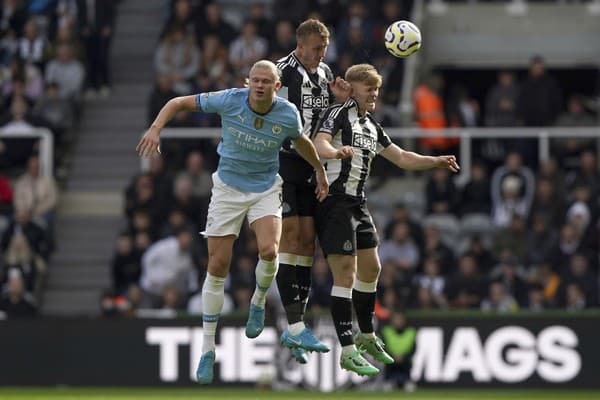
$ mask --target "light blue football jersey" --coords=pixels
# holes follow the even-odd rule
[[[254,112],[250,107],[248,101],[249,88],[244,88],[202,93],[196,96],[196,105],[200,111],[217,113],[221,116],[222,132],[222,139],[218,146],[217,151],[220,156],[217,171],[221,180],[225,183],[245,192],[264,192],[274,184],[279,167],[279,151],[283,142],[286,138],[297,139],[301,133],[301,123],[300,116],[295,106],[287,100],[276,96],[274,104],[270,111],[263,115]]]

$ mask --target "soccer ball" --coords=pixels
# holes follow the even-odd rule
[[[393,23],[388,27],[385,33],[385,46],[389,53],[397,57],[406,57],[417,51],[421,45],[421,34],[419,29],[416,25],[409,21],[401,20]]]

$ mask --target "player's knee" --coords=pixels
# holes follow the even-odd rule
[[[210,274],[217,276],[226,276],[228,270],[229,264],[229,260],[224,257],[219,257],[215,256],[210,258],[208,264],[207,269]]]
[[[260,247],[259,250],[259,254],[261,259],[268,261],[273,261],[276,257],[278,252],[278,248],[277,244],[273,243],[274,244],[265,245]]]

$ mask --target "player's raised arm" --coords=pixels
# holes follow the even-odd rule
[[[159,136],[162,129],[179,111],[197,111],[198,107],[196,103],[196,96],[194,95],[177,97],[170,100],[164,105],[153,122],[136,147],[137,154],[141,157],[148,157],[152,155],[156,152],[160,153],[159,142]]]
[[[413,152],[404,150],[394,144],[392,144],[379,153],[381,155],[397,166],[404,169],[411,170],[421,170],[435,168],[445,168],[450,170],[453,172],[458,172],[460,168],[454,155],[430,156],[423,155]]]

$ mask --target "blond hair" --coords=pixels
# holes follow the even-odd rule
[[[354,82],[364,82],[365,84],[380,87],[382,83],[382,76],[378,72],[375,67],[369,64],[358,64],[352,66],[348,68],[345,74],[345,80],[351,83]]]
[[[328,28],[320,21],[315,19],[308,19],[301,23],[298,27],[296,31],[296,37],[298,42],[304,39],[313,34],[319,35],[322,39],[328,39],[330,35]]]
[[[251,74],[254,69],[259,68],[266,69],[270,69],[272,73],[273,73],[275,77],[275,81],[280,81],[280,74],[278,69],[276,65],[272,62],[268,60],[263,59],[258,61],[254,63],[250,70],[249,75]]]

